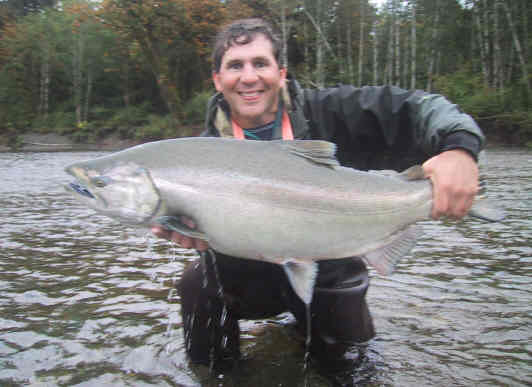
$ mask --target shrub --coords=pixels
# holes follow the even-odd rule
[[[135,138],[139,140],[146,141],[158,140],[159,139],[171,137],[175,127],[174,120],[170,115],[164,116],[160,116],[152,114],[147,116],[147,124],[137,128],[135,132]]]
[[[195,94],[185,105],[183,110],[184,120],[184,124],[202,124],[205,118],[205,113],[208,100],[212,96],[212,92],[208,91],[204,91]]]
[[[131,105],[125,108],[119,110],[107,120],[105,121],[104,126],[117,130],[118,133],[121,138],[130,138],[135,137],[137,128],[149,124],[149,112],[147,104],[142,105]]]

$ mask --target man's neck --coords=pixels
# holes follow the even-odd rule
[[[260,116],[251,118],[243,117],[231,117],[241,128],[246,129],[254,128],[262,126],[275,121],[276,117],[277,111],[269,112]]]

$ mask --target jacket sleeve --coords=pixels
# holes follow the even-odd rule
[[[363,134],[372,135],[371,131],[377,131],[383,136],[387,145],[392,147],[403,138],[408,137],[415,147],[429,155],[434,155],[443,151],[458,148],[466,149],[475,159],[484,144],[484,135],[473,119],[441,95],[431,94],[418,90],[406,90],[392,86],[368,86],[361,88],[345,85],[334,88],[322,89],[304,89],[307,116],[322,138],[331,138],[337,130],[345,130],[352,137]]]

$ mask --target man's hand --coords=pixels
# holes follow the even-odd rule
[[[478,167],[475,161],[470,154],[463,150],[459,149],[446,151],[431,158],[423,164],[423,169],[426,177],[431,179],[433,186],[433,197],[432,218],[437,219],[443,216],[447,216],[458,219],[462,218],[467,214],[473,203],[474,198],[478,191]]]
[[[180,245],[181,247],[189,249],[195,249],[199,251],[206,251],[209,247],[208,243],[204,240],[192,238],[173,231],[168,230],[159,225],[155,225],[150,229],[157,237],[166,239],[174,242]],[[181,221],[187,226],[192,229],[196,228],[195,224],[190,218],[182,217]]]

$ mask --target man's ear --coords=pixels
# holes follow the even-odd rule
[[[281,79],[280,85],[281,87],[285,86],[286,77],[287,75],[287,71],[286,67],[281,67],[279,71],[280,71],[280,75]]]
[[[213,71],[212,73],[212,77],[213,81],[215,87],[218,92],[222,92],[223,87],[222,89],[221,83],[219,78],[219,74],[217,72]]]

